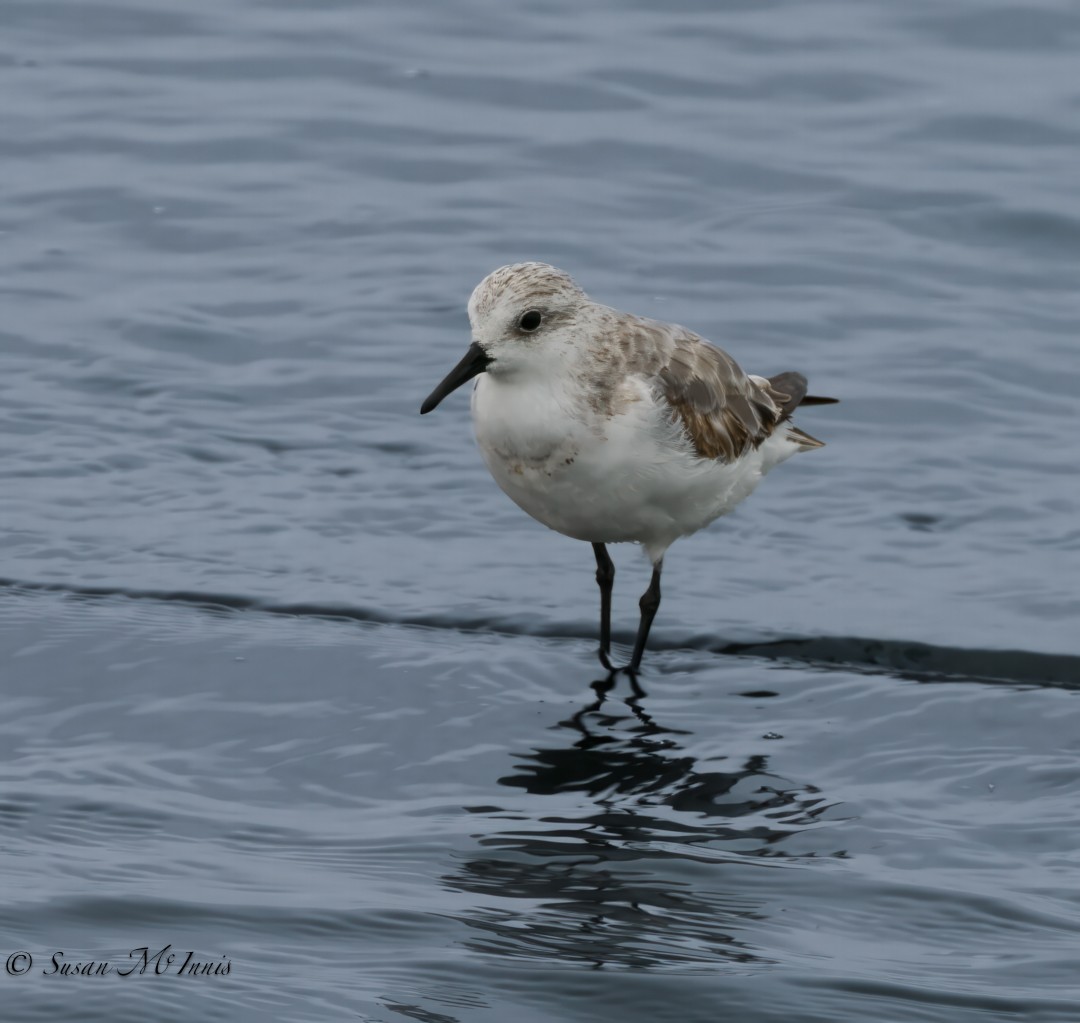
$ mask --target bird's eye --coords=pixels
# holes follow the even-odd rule
[[[519,325],[520,329],[526,332],[533,332],[539,327],[542,321],[542,315],[539,311],[533,310],[529,310],[522,314],[519,320]]]

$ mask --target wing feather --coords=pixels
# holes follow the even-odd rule
[[[688,331],[679,328],[671,334],[669,358],[654,377],[660,395],[670,408],[672,417],[681,423],[695,451],[700,457],[732,461],[763,442],[783,419],[783,411],[779,396],[764,379],[749,377],[728,354]]]
[[[807,381],[800,373],[788,372],[769,378],[747,375],[730,355],[684,327],[615,313],[614,333],[620,338],[625,371],[639,374],[650,383],[658,399],[665,403],[672,419],[680,424],[698,457],[730,462],[760,445],[787,421],[806,396]],[[819,447],[822,443],[790,425],[786,427],[792,440],[806,448]]]

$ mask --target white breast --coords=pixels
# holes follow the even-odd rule
[[[473,392],[472,407],[477,440],[486,463],[496,482],[522,509],[547,526],[566,535],[589,542],[640,542],[655,561],[676,538],[698,530],[728,511],[753,491],[764,472],[796,451],[797,446],[778,435],[731,465],[696,457],[681,430],[641,381],[631,401],[614,416],[605,416],[546,381],[519,376],[506,380],[486,374],[479,377]]]

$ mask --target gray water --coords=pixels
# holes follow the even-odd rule
[[[1080,11],[1070,2],[830,2],[418,3],[0,0],[0,309],[0,954],[28,953],[0,978],[4,1020],[723,1020],[757,1022],[1080,1020],[1080,704],[1077,358],[1080,255]],[[595,661],[597,598],[589,549],[532,523],[490,481],[472,442],[464,392],[421,420],[417,406],[469,343],[464,300],[488,270],[524,258],[567,268],[598,301],[694,327],[758,373],[797,369],[843,403],[799,416],[829,446],[786,463],[735,514],[668,552],[664,598],[638,694],[622,679],[609,690]],[[648,568],[634,548],[616,548],[616,632],[628,641]],[[52,955],[109,964],[101,977],[52,975]],[[120,973],[166,946],[180,956],[165,975]],[[176,976],[187,952],[229,974]]]

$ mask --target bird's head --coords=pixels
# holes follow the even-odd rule
[[[467,306],[473,340],[465,356],[423,403],[421,414],[431,411],[451,392],[481,372],[503,375],[525,372],[552,372],[572,356],[573,340],[580,312],[589,302],[588,297],[567,273],[547,264],[530,262],[504,266],[490,273],[474,290]]]

